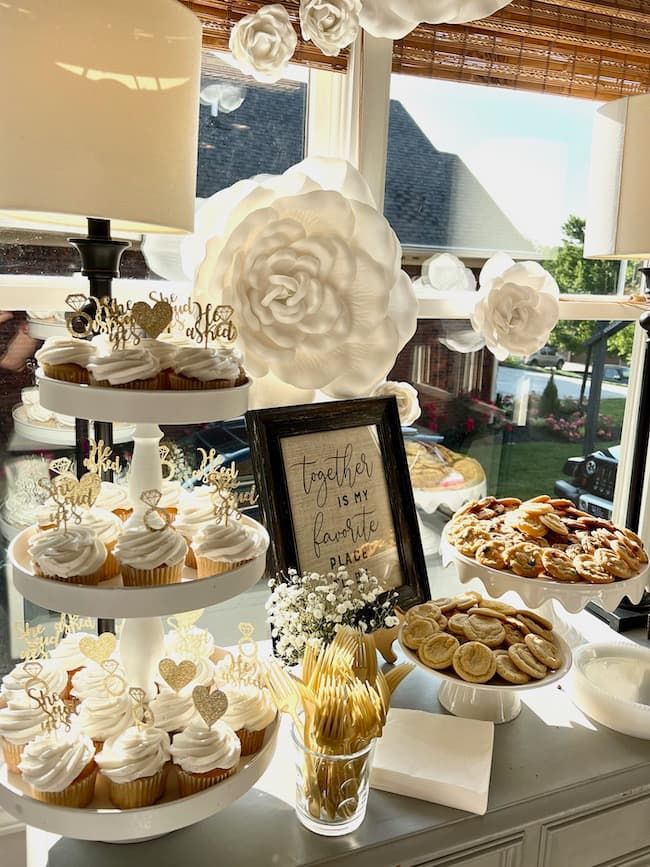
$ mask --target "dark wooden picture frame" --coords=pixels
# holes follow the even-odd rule
[[[396,400],[393,396],[385,398],[368,398],[249,411],[246,415],[253,468],[257,483],[261,513],[270,534],[269,567],[272,574],[285,573],[290,567],[302,571],[298,556],[297,529],[294,525],[282,445],[284,439],[297,436],[371,427],[376,429],[387,489],[396,547],[403,583],[396,589],[399,607],[405,609],[430,598],[427,574]]]

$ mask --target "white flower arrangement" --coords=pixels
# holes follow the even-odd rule
[[[292,26],[287,10],[280,3],[261,7],[256,13],[245,16],[233,26],[230,36],[229,45],[233,60],[240,69],[260,82],[273,83],[282,78],[297,46],[297,36]]]
[[[301,0],[300,11],[301,30],[305,40],[314,42],[324,55],[331,56],[338,56],[340,50],[349,46],[356,38],[360,29],[359,20],[361,8],[361,0]]]
[[[288,666],[300,663],[308,644],[317,649],[330,643],[342,626],[352,626],[370,633],[383,628],[390,628],[399,624],[394,609],[397,594],[385,591],[376,577],[361,569],[355,576],[342,567],[337,571],[325,575],[315,572],[300,573],[289,569],[286,576],[280,576],[270,580],[271,595],[266,604],[271,633],[275,643],[275,652]]]
[[[372,393],[372,397],[387,397],[394,396],[397,401],[401,426],[408,426],[413,424],[421,415],[421,408],[419,403],[418,392],[413,386],[405,382],[386,381],[378,385]]]
[[[501,8],[508,4],[511,0],[363,0],[361,15],[361,26],[373,36],[395,39],[403,38],[421,23],[447,23],[460,24],[488,17]]]

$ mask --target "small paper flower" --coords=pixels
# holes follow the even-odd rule
[[[355,41],[360,28],[359,19],[361,8],[361,0],[301,0],[300,11],[301,28],[303,37],[306,41],[312,41],[326,56],[337,56],[341,49],[345,48]]]
[[[497,254],[486,263],[479,277],[479,296],[471,318],[472,328],[484,337],[487,346],[499,360],[503,360],[509,355],[524,357],[536,351],[546,343],[559,318],[559,289],[553,277],[537,263],[531,261],[516,263],[504,254]]]
[[[420,292],[417,294],[431,294],[431,290],[438,292],[463,291],[474,291],[476,287],[476,280],[471,270],[457,257],[448,253],[441,253],[433,256],[423,263],[421,281],[419,281]]]
[[[297,46],[297,36],[292,26],[286,8],[278,3],[260,8],[256,13],[244,17],[233,26],[230,36],[229,45],[233,58],[240,69],[260,82],[273,83],[281,79]]]
[[[387,397],[394,396],[397,400],[399,415],[402,426],[408,426],[414,423],[420,416],[421,410],[416,389],[408,383],[404,382],[387,381],[378,385],[372,393],[372,397]]]
[[[373,36],[395,39],[401,39],[413,30],[419,23],[452,23],[459,24],[486,18],[509,3],[511,0],[364,0],[361,15],[361,26]]]

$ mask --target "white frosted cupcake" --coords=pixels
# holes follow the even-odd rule
[[[94,748],[91,740],[73,727],[69,732],[59,731],[43,734],[25,745],[19,767],[24,780],[29,784],[32,797],[52,805],[80,808],[87,806],[93,798],[97,768],[94,761]]]
[[[181,497],[182,489],[180,481],[174,480],[166,480],[162,482],[161,491],[161,497],[158,503],[158,508],[164,510],[172,519],[176,518]]]
[[[131,726],[115,738],[106,741],[103,748],[96,756],[97,763],[108,784],[110,801],[121,810],[149,806],[155,803],[164,793],[170,755],[170,742],[167,733],[152,726]]]
[[[6,707],[0,708],[0,743],[8,769],[14,773],[19,773],[19,764],[24,747],[27,743],[40,735],[42,731],[42,725],[47,719],[46,715],[36,702],[24,695],[25,701],[18,700],[9,702]]]
[[[137,347],[141,348],[151,353],[158,363],[161,373],[164,378],[165,387],[168,387],[169,381],[169,376],[172,372],[177,350],[173,342],[143,337]]]
[[[109,698],[111,695],[108,690],[106,685],[108,676],[107,671],[97,664],[89,661],[87,665],[72,677],[71,695],[80,701],[96,697]],[[122,667],[118,667],[115,674],[124,679],[127,677]]]
[[[165,380],[160,370],[160,365],[154,356],[146,350],[138,347],[115,351],[108,355],[102,355],[97,357],[87,365],[90,376],[90,383],[95,386],[144,390],[160,390],[165,388]]]
[[[100,492],[94,505],[94,509],[102,509],[112,512],[123,521],[127,519],[133,512],[133,508],[126,487],[112,482],[102,481]]]
[[[251,755],[261,749],[267,727],[274,721],[277,711],[272,701],[268,690],[251,684],[245,684],[237,685],[227,684],[220,688],[226,694],[228,701],[228,708],[221,719],[235,731],[241,743],[241,756]]]
[[[35,533],[28,542],[28,553],[37,575],[72,584],[94,585],[98,583],[101,570],[106,560],[106,548],[89,527],[69,526],[67,528],[51,529]]]
[[[64,335],[47,339],[42,348],[35,353],[35,357],[47,377],[68,382],[87,384],[89,382],[88,365],[95,358],[97,350],[89,341]]]
[[[208,661],[215,649],[214,638],[208,630],[194,626],[186,630],[172,630],[166,634],[164,639],[165,655],[177,660],[184,659],[190,659],[198,665],[202,659]]]
[[[96,751],[102,748],[105,741],[116,737],[128,728],[133,722],[133,705],[127,692],[121,695],[95,695],[84,699],[79,706],[78,713],[78,724],[81,732],[92,739]]]
[[[119,565],[114,554],[115,547],[122,528],[122,521],[114,512],[104,509],[94,507],[83,512],[82,516],[81,525],[90,528],[104,545],[107,551],[105,562],[99,570],[99,581],[109,580],[119,574]]]
[[[187,545],[182,535],[159,518],[161,529],[152,530],[144,525],[124,528],[114,552],[120,564],[124,586],[158,586],[180,582],[182,575],[182,571],[187,551]]]
[[[74,675],[88,664],[90,660],[80,651],[79,644],[82,638],[87,637],[96,638],[89,633],[81,632],[70,634],[61,639],[57,646],[50,651],[49,658],[57,665],[66,671],[68,680],[66,689],[61,697],[65,699],[69,697]]]
[[[183,731],[175,736],[171,748],[171,753],[177,768],[177,774],[181,796],[187,796],[203,790],[230,776],[236,771],[240,756],[240,744],[236,733],[222,720],[218,720],[209,730],[202,721],[196,721]]]
[[[194,535],[191,545],[196,559],[198,577],[202,578],[232,570],[264,553],[267,548],[266,537],[258,526],[243,518],[239,520],[229,520],[227,524],[219,523],[213,519],[211,523],[204,526]]]
[[[196,718],[197,714],[192,695],[177,693],[170,690],[161,692],[150,702],[150,709],[154,717],[154,725],[168,733],[170,736],[186,728]]]
[[[175,357],[173,371],[170,375],[171,387],[176,390],[206,390],[226,388],[241,384],[246,381],[240,362],[240,358],[236,352],[228,348],[191,346],[178,348]]]
[[[178,516],[173,525],[183,536],[188,544],[188,549],[186,557],[186,564],[192,568],[197,568],[197,562],[191,544],[195,534],[204,526],[214,520],[214,506],[211,489],[207,486],[199,486],[181,494]]]
[[[54,693],[60,696],[64,693],[68,683],[68,677],[67,672],[52,660],[46,659],[37,660],[40,670],[36,676],[31,670],[32,666],[29,662],[24,662],[17,665],[6,675],[2,679],[2,685],[0,689],[0,696],[8,704],[12,702],[25,703],[29,701],[26,691],[29,681],[37,677],[40,682],[39,687],[49,694]]]

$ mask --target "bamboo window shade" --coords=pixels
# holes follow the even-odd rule
[[[393,72],[600,100],[608,100],[650,91],[650,0],[599,0],[514,0],[509,5],[485,19],[464,25],[421,25],[406,37],[394,43]]]
[[[201,22],[203,30],[203,48],[228,51],[229,37],[232,26],[244,16],[255,12],[260,8],[269,4],[272,0],[180,0],[186,6],[195,13]],[[292,63],[342,72],[347,70],[349,50],[343,50],[338,57],[327,57],[311,42],[305,42],[302,38],[299,21],[299,0],[283,0],[282,4],[286,9],[298,37],[298,45]]]

